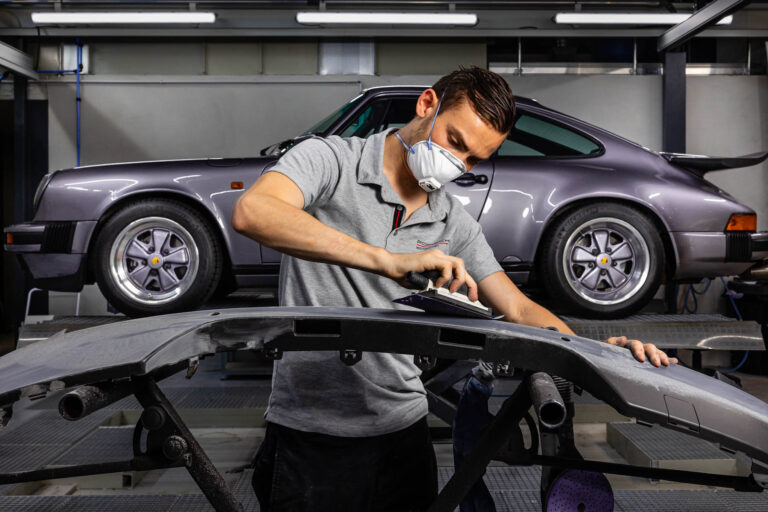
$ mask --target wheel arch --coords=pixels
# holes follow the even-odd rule
[[[211,211],[198,201],[184,194],[171,191],[146,191],[122,197],[106,209],[99,218],[88,243],[88,254],[94,254],[93,250],[97,239],[106,221],[127,204],[134,201],[148,199],[168,199],[177,201],[189,207],[196,212],[202,215],[216,237],[216,242],[220,244],[223,258],[222,281],[233,279],[232,268],[229,248],[218,227],[215,217]],[[94,264],[92,259],[86,263],[86,283],[91,284],[95,282]]]
[[[658,230],[664,250],[665,262],[662,283],[666,282],[675,274],[678,263],[677,250],[666,225],[657,213],[646,205],[639,202],[621,198],[607,197],[590,197],[576,200],[560,206],[547,220],[536,248],[534,263],[540,261],[543,242],[549,234],[556,223],[566,215],[575,210],[596,203],[611,203],[629,207],[640,211],[650,219]],[[536,264],[532,267],[536,272]]]

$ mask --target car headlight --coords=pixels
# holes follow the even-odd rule
[[[57,171],[53,171],[48,173],[43,177],[38,186],[35,192],[33,200],[33,214],[35,214],[37,210],[40,200],[44,192],[51,180],[54,175]]]

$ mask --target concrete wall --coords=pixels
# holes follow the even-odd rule
[[[239,157],[256,155],[261,148],[307,130],[318,120],[360,92],[360,82],[354,79],[318,80],[296,83],[292,76],[283,79],[254,82],[203,83],[189,82],[86,83],[82,86],[81,129],[81,164],[86,165],[109,162],[206,157]],[[69,167],[76,164],[74,84],[48,85],[50,120],[49,139],[51,168]]]
[[[441,51],[439,45],[422,47],[392,42],[377,49],[377,76],[320,76],[312,73],[317,67],[317,43],[185,43],[182,48],[175,43],[148,46],[117,44],[92,47],[92,74],[84,79],[82,90],[82,164],[154,159],[253,155],[264,146],[298,134],[367,87],[390,84],[430,84],[459,64],[485,64],[482,45],[469,44],[461,51]],[[586,75],[505,76],[516,94],[537,99],[543,104],[593,123],[653,149],[661,149],[661,80],[660,76]],[[768,149],[768,76],[689,77],[688,82],[688,151],[702,154],[739,155]],[[50,113],[50,168],[75,166],[75,94],[72,79],[57,79],[46,84],[32,86],[31,97],[48,97]],[[711,174],[711,180],[759,212],[759,229],[768,229],[768,200],[765,196],[768,164],[755,167]],[[104,303],[89,297],[86,312],[104,312]],[[1,84],[0,97],[10,94],[10,84]],[[409,56],[399,68],[397,61],[405,53]],[[432,74],[412,74],[421,69]],[[151,48],[163,55],[154,56]],[[176,63],[168,55],[177,55]]]

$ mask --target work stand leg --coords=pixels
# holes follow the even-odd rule
[[[472,450],[435,500],[428,512],[452,512],[460,503],[462,499],[478,479],[481,478],[489,462],[493,459],[502,460],[509,462],[515,458],[516,454],[523,454],[524,446],[519,424],[527,412],[531,404],[526,377],[514,393],[505,401],[500,410],[484,430]]]
[[[134,379],[134,393],[144,409],[140,421],[141,425],[147,432],[147,453],[152,454],[160,454],[170,462],[181,460],[194,480],[217,512],[242,512],[243,508],[226,484],[224,480],[178,414],[159,388],[151,375]],[[138,439],[135,439],[134,450],[138,448]],[[137,425],[137,433],[141,430]]]

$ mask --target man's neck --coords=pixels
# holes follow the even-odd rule
[[[402,199],[408,215],[417,209],[427,203],[428,195],[418,184],[407,164],[407,151],[401,142],[394,134],[386,136],[383,162],[385,175],[394,190],[401,199]]]

